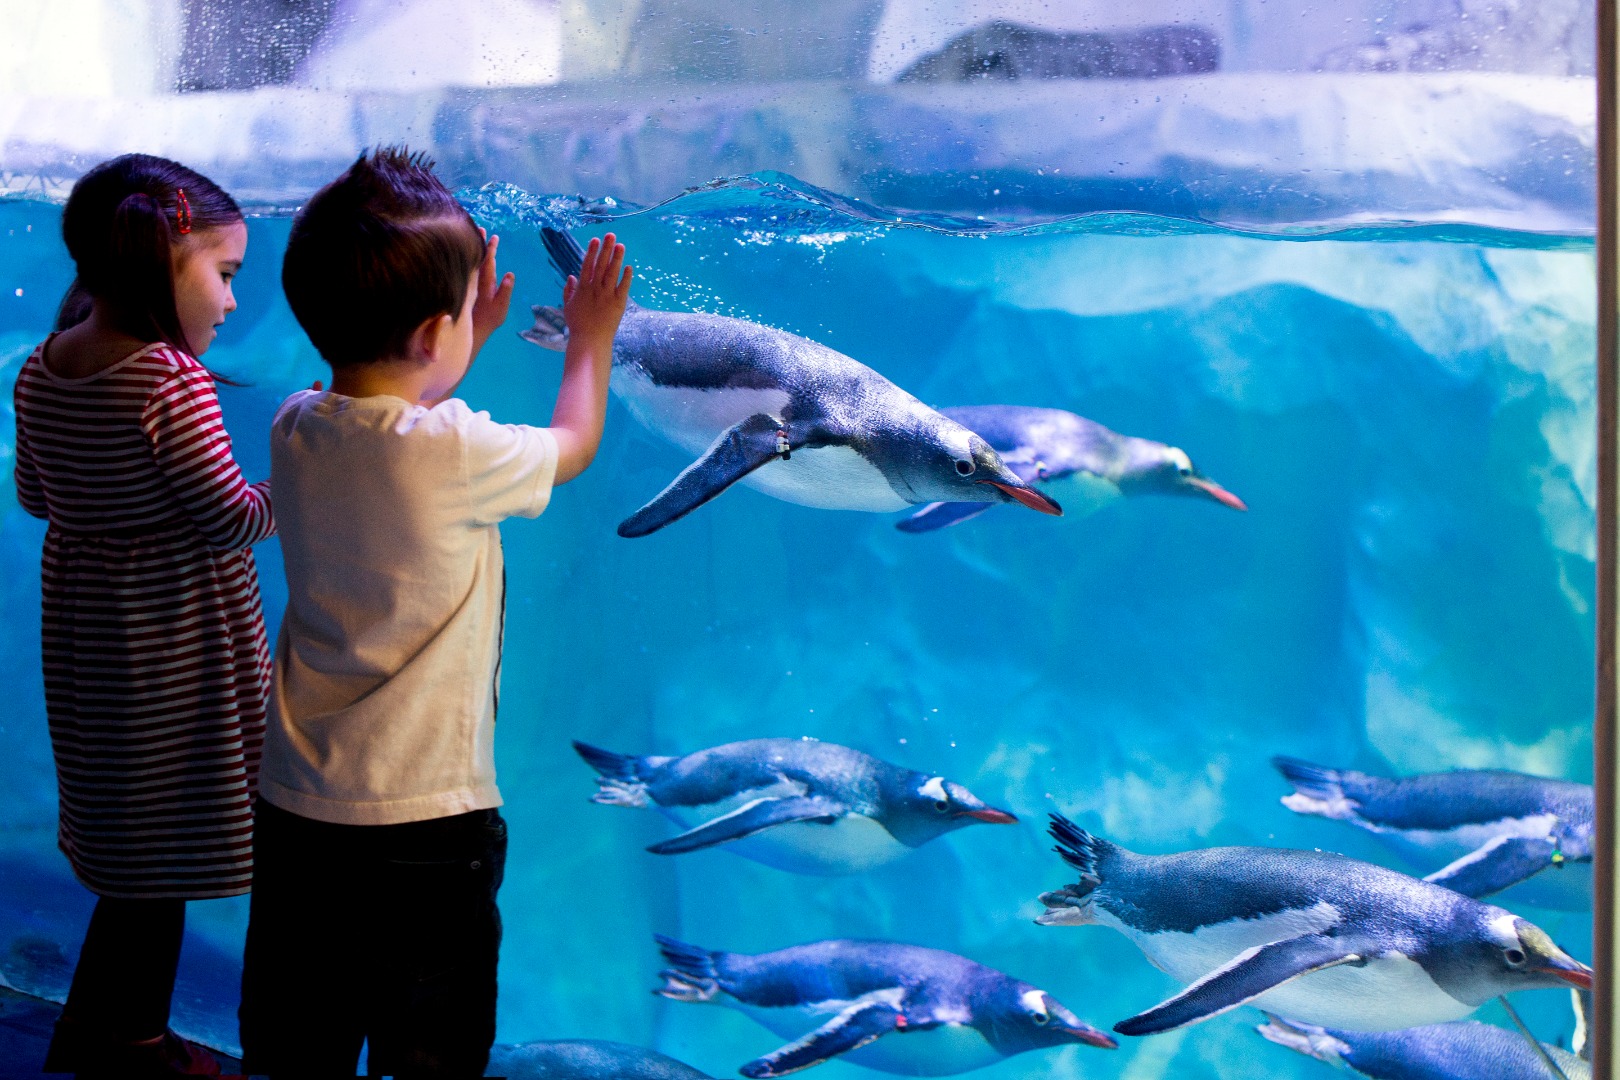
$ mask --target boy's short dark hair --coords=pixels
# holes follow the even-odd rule
[[[471,217],[433,173],[433,162],[425,156],[390,146],[361,156],[346,172],[317,192],[295,216],[282,268],[282,284],[293,313],[323,358],[335,369],[373,362],[403,353],[414,330],[426,320],[445,314],[459,318],[471,277],[484,257],[484,242]]]

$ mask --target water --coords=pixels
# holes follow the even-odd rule
[[[1108,930],[1035,927],[1036,894],[1071,880],[1040,831],[1049,809],[1142,852],[1244,843],[1327,848],[1400,866],[1361,834],[1285,811],[1272,753],[1388,772],[1491,765],[1591,781],[1595,325],[1593,248],[1582,238],[1387,224],[1328,234],[1246,235],[1138,214],[1039,223],[897,216],[770,174],[643,209],[489,189],[467,195],[518,277],[517,305],[462,387],[465,399],[505,420],[546,422],[560,360],[517,338],[529,303],[554,303],[558,289],[533,230],[541,219],[618,229],[637,268],[639,303],[748,317],[837,347],[934,405],[1002,403],[1066,407],[1124,432],[1173,443],[1252,508],[1246,515],[1194,500],[1144,498],[1058,521],[1009,506],[941,534],[902,535],[891,516],[809,510],[739,487],[653,537],[621,541],[612,529],[690,462],[613,404],[601,457],[536,520],[504,527],[510,590],[497,768],[511,826],[499,1039],[598,1037],[651,1045],[720,1077],[782,1042],[735,1011],[656,1000],[654,931],[711,947],[755,952],[833,936],[887,938],[953,950],[1042,987],[1099,1028],[1146,1008],[1176,988]],[[572,738],[631,753],[676,753],[757,735],[815,736],[948,776],[1024,819],[1019,826],[974,826],[863,877],[794,877],[719,850],[661,859],[641,850],[672,831],[652,813],[589,804],[593,775],[568,747]],[[0,716],[0,975],[47,991],[63,985],[90,902],[54,851],[54,784],[41,704],[36,636],[39,523],[18,511],[10,485],[0,487],[0,671],[11,702]],[[327,374],[281,301],[277,280],[286,216],[253,217],[239,305],[207,361],[251,386],[220,392],[246,474],[266,475],[268,420],[281,397]],[[1261,1041],[1250,1009],[1122,1047],[1026,1054],[974,1075],[1018,1077],[1317,1077],[1324,1067]],[[0,371],[8,381],[47,326],[69,275],[53,205],[0,201]],[[232,1044],[243,901],[194,904],[179,1015],[189,1029]],[[1549,1042],[1572,1030],[1565,994],[1538,991],[1518,1001],[1530,1025]],[[1523,910],[1579,957],[1591,956],[1587,915]],[[275,543],[258,549],[271,632],[286,597]],[[878,1075],[838,1061],[816,1070],[828,1080]]]

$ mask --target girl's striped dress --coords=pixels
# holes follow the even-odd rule
[[[232,457],[211,375],[196,359],[168,345],[152,345],[86,379],[58,378],[43,365],[49,339],[27,360],[16,383],[16,483],[21,506],[49,522],[42,560],[42,645],[46,703],[60,792],[59,844],[82,883],[103,897],[200,899],[245,893],[251,880],[251,808],[263,734],[270,664],[252,545],[274,533],[268,482],[247,485]]]

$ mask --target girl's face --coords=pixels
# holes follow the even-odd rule
[[[174,248],[174,292],[180,325],[195,355],[201,357],[213,343],[218,328],[237,305],[232,290],[232,281],[242,265],[248,235],[245,221],[191,234]]]

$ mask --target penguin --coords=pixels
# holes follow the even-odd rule
[[[1268,1015],[1267,1023],[1257,1026],[1258,1033],[1271,1042],[1332,1065],[1343,1066],[1377,1080],[1555,1080],[1545,1061],[1549,1057],[1567,1080],[1592,1080],[1591,1064],[1561,1048],[1542,1043],[1539,1053],[1522,1034],[1473,1020],[1420,1026],[1389,1032],[1355,1032],[1299,1023]]]
[[[1161,856],[1138,855],[1094,836],[1055,813],[1050,828],[1059,856],[1080,874],[1078,883],[1041,895],[1040,925],[1104,924],[1126,935],[1155,965],[1188,988],[1157,1006],[1114,1025],[1119,1034],[1142,1035],[1176,1029],[1249,1003],[1303,1022],[1358,1031],[1382,1031],[1460,1019],[1491,998],[1514,991],[1571,985],[1590,990],[1593,971],[1564,952],[1538,927],[1502,909],[1391,870],[1332,853],[1251,847],[1212,848]]]
[[[665,984],[653,992],[672,1001],[715,1002],[737,1007],[790,1043],[741,1067],[740,1074],[750,1078],[777,1077],[840,1057],[879,1071],[916,1076],[943,1076],[972,1070],[1027,1051],[1080,1043],[1113,1050],[1117,1041],[1082,1021],[1043,990],[949,952],[902,944],[831,939],[757,955],[712,952],[660,936],[656,940],[669,967],[659,974]]]
[[[1183,450],[1154,441],[1119,434],[1087,418],[1059,409],[995,405],[945,408],[939,412],[982,436],[1020,478],[1054,496],[1070,516],[1092,512],[1123,496],[1150,494],[1185,495],[1211,500],[1238,511],[1247,511],[1246,503],[1198,471]],[[971,519],[992,508],[991,502],[940,502],[929,505],[897,522],[897,528],[908,533],[928,532]]]
[[[503,1076],[510,1080],[712,1080],[708,1075],[655,1051],[621,1043],[596,1040],[556,1040],[493,1047],[487,1074]]]
[[[935,501],[1018,503],[1045,514],[1062,515],[1061,506],[1020,478],[981,437],[930,408],[876,372],[849,357],[810,340],[744,320],[707,314],[655,311],[631,303],[615,337],[611,387],[640,422],[698,457],[663,490],[617,528],[622,537],[641,537],[669,525],[741,481],[781,500],[819,508],[888,512]],[[563,349],[567,330],[560,309],[536,305],[534,327],[519,335],[544,348]],[[570,235],[547,227],[541,235],[553,263],[564,276],[579,272],[583,252]]]
[[[812,739],[766,738],[731,743],[679,757],[634,757],[574,742],[575,751],[599,773],[594,803],[636,807],[655,806],[687,831],[648,847],[654,854],[673,855],[720,845],[763,864],[797,873],[830,876],[858,873],[892,862],[939,835],[976,823],[1012,824],[1016,816],[986,804],[960,785],[941,776],[899,767],[848,747]]]
[[[1424,879],[1479,899],[1510,889],[1507,899],[1553,910],[1588,911],[1592,909],[1592,868],[1595,822],[1593,787],[1502,770],[1464,770],[1390,778],[1324,767],[1281,755],[1271,761],[1295,790],[1280,801],[1292,811],[1349,822],[1376,835],[1416,866],[1426,869],[1441,866]]]

